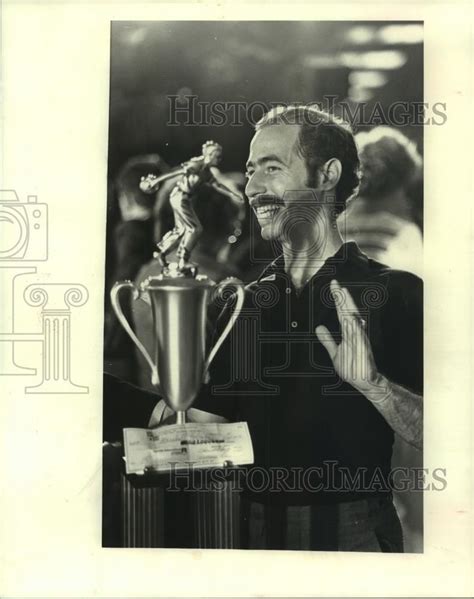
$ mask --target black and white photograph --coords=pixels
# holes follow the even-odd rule
[[[1,6],[0,299],[0,408],[1,444],[0,597],[28,597],[472,597],[472,321],[472,167],[473,109],[472,4],[464,2],[277,2],[77,0],[4,0]]]
[[[423,22],[317,22],[162,22],[112,22],[111,44],[104,361],[104,439],[103,542],[105,546],[423,553],[423,260],[423,126],[427,120],[444,121],[444,105],[423,105]],[[444,485],[442,472],[429,472],[430,484]]]

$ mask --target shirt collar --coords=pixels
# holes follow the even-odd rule
[[[333,256],[327,258],[314,276],[327,275],[331,274],[346,275],[356,274],[353,271],[360,271],[361,267],[364,271],[367,267],[367,256],[361,252],[358,246],[355,242],[351,241],[343,244],[341,246]],[[257,282],[271,281],[275,281],[278,275],[286,275],[285,270],[284,256],[281,254],[263,270]]]

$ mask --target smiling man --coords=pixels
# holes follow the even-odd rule
[[[395,271],[366,257],[354,243],[343,244],[336,221],[358,184],[359,160],[351,127],[336,118],[311,107],[298,106],[272,110],[257,124],[248,159],[246,194],[258,220],[263,238],[281,248],[281,255],[266,268],[258,280],[246,286],[246,299],[240,318],[213,363],[210,386],[202,392],[194,407],[234,420],[248,421],[254,447],[255,464],[247,473],[243,499],[245,547],[254,548],[403,552],[402,529],[392,502],[390,469],[394,431],[419,449],[422,444],[423,321],[421,280],[407,272]],[[221,322],[226,323],[230,306],[225,307]]]
[[[256,125],[256,133],[251,143],[247,171],[248,182],[245,191],[259,222],[263,239],[279,241],[283,246],[285,270],[290,275],[294,285],[299,290],[326,258],[333,255],[342,245],[342,240],[335,224],[335,217],[344,209],[346,200],[357,189],[359,163],[357,151],[353,137],[348,127],[334,118],[311,109],[283,109],[270,113]]]

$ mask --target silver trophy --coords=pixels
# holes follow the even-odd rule
[[[150,277],[141,284],[140,288],[130,281],[117,282],[111,290],[111,300],[113,308],[120,322],[148,363],[152,374],[152,383],[171,409],[177,413],[177,424],[184,424],[186,411],[191,407],[208,373],[211,362],[239,316],[244,302],[244,291],[242,282],[237,279],[228,279],[217,285],[206,276],[198,274],[198,267],[190,262],[191,252],[202,229],[193,208],[193,198],[198,186],[210,185],[237,203],[244,202],[241,194],[221,176],[217,167],[221,154],[220,145],[208,141],[203,147],[203,154],[183,164],[180,169],[160,177],[149,176],[142,179],[140,187],[144,192],[153,193],[162,181],[174,176],[178,179],[170,195],[170,201],[175,215],[175,226],[157,245],[155,256],[161,263],[162,271],[160,275]],[[151,357],[137,337],[127,320],[120,305],[119,294],[125,288],[132,289],[134,300],[141,298],[149,302],[153,315],[154,349]],[[232,315],[214,346],[206,358],[206,324],[207,308],[213,291],[219,291],[222,297],[233,287],[234,291],[235,306]],[[178,262],[169,263],[166,256],[176,248]]]

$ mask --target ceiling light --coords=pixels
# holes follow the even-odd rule
[[[396,50],[381,50],[383,51],[355,52],[344,52],[340,54],[340,58],[343,65],[352,69],[397,69],[401,67],[406,63],[407,57],[403,52]]]
[[[360,45],[367,44],[373,41],[375,37],[376,33],[373,27],[363,26],[356,26],[349,29],[346,34],[346,40],[351,43],[356,45]]]
[[[389,44],[415,44],[423,42],[423,25],[419,24],[410,24],[408,25],[386,25],[379,29],[377,33],[377,38],[384,43]]]

